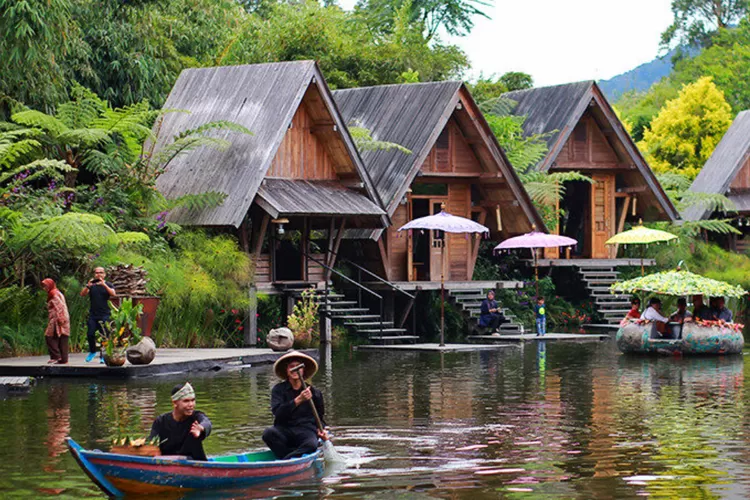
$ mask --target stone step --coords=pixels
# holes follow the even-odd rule
[[[480,295],[485,296],[483,290],[479,289],[460,289],[456,290],[448,290],[449,295],[457,296],[472,295]]]
[[[331,300],[326,303],[324,300],[319,301],[320,307],[324,307],[327,305],[334,307],[340,308],[340,306],[355,306],[359,303],[356,301],[334,300]]]
[[[586,288],[591,288],[595,286],[599,286],[600,287],[605,285],[609,286],[617,282],[617,280],[613,279],[597,278],[589,280],[584,279],[584,284],[588,287]]]
[[[336,316],[336,319],[340,319],[345,321],[348,320],[366,320],[370,319],[379,320],[381,316],[372,314],[347,314],[349,315]]]
[[[402,341],[414,341],[419,340],[419,336],[405,335],[398,336],[370,336],[367,338],[371,341],[391,342]]]
[[[334,308],[336,307],[331,308],[321,307],[320,310],[333,315],[345,315],[349,313],[369,312],[369,308]]]
[[[399,334],[408,332],[403,328],[388,328],[384,327],[382,330],[379,328],[371,328],[358,330],[358,333],[362,333],[370,335],[377,334]]]
[[[458,304],[462,306],[463,308],[468,309],[477,309],[481,307],[481,302],[460,302],[459,300]]]
[[[355,321],[353,322],[345,322],[343,325],[353,327],[358,329],[361,328],[372,328],[379,327],[382,323],[386,327],[393,327],[393,321]]]
[[[474,295],[470,295],[466,294],[467,295],[462,295],[454,296],[456,295],[451,295],[455,300],[459,302],[468,301],[480,301],[480,302],[486,298],[486,296],[481,294]]]
[[[597,308],[602,310],[607,309],[620,308],[618,309],[626,308],[630,309],[630,301],[618,301],[600,302],[596,301]]]
[[[594,271],[586,270],[579,270],[579,274],[583,275],[584,277],[588,276],[595,277],[617,276],[621,273],[619,271],[609,270]]]
[[[617,316],[625,317],[624,316],[631,310],[629,309],[621,309],[617,310],[612,310],[600,311],[601,314],[606,317]]]

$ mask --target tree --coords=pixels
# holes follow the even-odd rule
[[[677,97],[679,92],[679,86],[670,78],[665,78],[651,86],[646,92],[639,92],[633,91],[623,94],[617,102],[616,107],[621,114],[621,118],[631,124],[632,128],[630,134],[636,142],[642,141],[645,130],[666,102]]]
[[[668,50],[676,43],[684,48],[695,47],[706,47],[710,45],[712,37],[721,29],[735,25],[750,12],[750,2],[746,0],[672,0],[673,23],[662,33],[661,42],[663,48]]]
[[[694,179],[732,122],[731,108],[724,98],[724,94],[716,86],[710,77],[703,77],[694,83],[684,86],[676,99],[668,101],[645,131],[643,140],[638,145],[645,154],[656,172],[677,172]]]
[[[474,25],[473,18],[479,16],[490,19],[483,9],[491,4],[483,0],[359,0],[356,6],[356,12],[366,20],[369,27],[387,32],[394,30],[394,20],[398,11],[403,8],[407,9],[410,24],[419,24],[423,26],[425,38],[428,42],[433,39],[441,29],[450,35],[463,36],[469,33]]]
[[[533,87],[533,78],[528,74],[521,72],[508,72],[500,77],[499,82],[505,85],[509,91],[529,89]]]

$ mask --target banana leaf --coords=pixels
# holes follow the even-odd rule
[[[610,288],[611,293],[634,293],[640,291],[675,296],[681,296],[700,295],[738,298],[744,296],[747,292],[740,287],[724,282],[708,278],[683,270],[673,270],[657,273],[613,284]]]

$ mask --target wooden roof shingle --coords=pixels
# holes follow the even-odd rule
[[[740,171],[750,155],[750,109],[739,113],[690,187],[693,192],[728,195],[737,205],[737,210],[742,211],[748,210],[747,196],[734,195],[730,193],[730,185]],[[695,205],[682,210],[682,219],[695,221],[709,218],[712,214],[711,209],[705,206]]]
[[[385,215],[384,210],[365,196],[353,190],[343,187],[339,182],[323,181],[312,181],[289,179],[270,178],[264,180],[259,188],[257,202],[273,217],[301,215],[320,216],[358,215],[379,217]]]
[[[635,166],[654,195],[663,213],[671,220],[676,220],[680,215],[664,191],[654,174],[597,84],[593,80],[573,83],[508,92],[502,95],[517,103],[512,113],[517,116],[526,116],[523,128],[525,137],[546,133],[550,133],[547,143],[549,150],[547,155],[537,164],[536,169],[545,172],[552,168],[557,157],[578,123],[591,105],[598,105],[609,127],[620,142],[629,159]]]
[[[222,151],[207,147],[202,147],[174,159],[157,181],[157,189],[167,198],[213,191],[226,193],[227,197],[223,204],[213,208],[189,210],[180,207],[170,213],[170,220],[183,224],[211,226],[239,226],[251,205],[309,85],[316,85],[369,197],[379,204],[379,199],[317,64],[313,61],[289,62],[190,69],[182,71],[163,108],[188,111],[167,113],[155,127],[157,133],[156,152],[178,134],[208,122],[224,120],[240,124],[252,131],[251,135],[218,130],[211,134],[230,141],[232,146]]]

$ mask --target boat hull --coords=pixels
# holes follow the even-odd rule
[[[644,324],[628,323],[619,329],[616,336],[616,342],[619,349],[624,353],[645,353],[668,354],[678,353],[686,355],[716,355],[737,354],[742,352],[744,345],[744,338],[741,332],[736,331],[732,328],[715,326],[703,326],[692,323],[687,323],[683,326],[681,339],[672,339],[652,338],[653,324]]]
[[[133,456],[97,451],[85,450],[69,437],[67,443],[72,454],[84,471],[100,489],[110,496],[156,494],[206,489],[219,489],[234,488],[275,481],[285,478],[292,478],[310,470],[320,456],[319,452],[288,460],[276,460],[267,452],[254,453],[210,459],[205,461]]]

